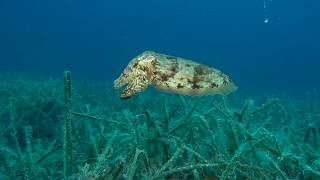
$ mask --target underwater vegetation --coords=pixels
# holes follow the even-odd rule
[[[37,81],[19,77],[0,78],[0,139],[0,179],[138,179],[320,179],[319,131],[320,133],[320,107],[315,98],[311,101],[294,99],[286,97],[265,96],[249,97],[235,93],[228,97],[216,96],[192,97],[161,93],[151,90],[126,100],[121,100],[119,92],[108,86],[95,83],[72,81],[70,72],[66,72],[64,80]]]

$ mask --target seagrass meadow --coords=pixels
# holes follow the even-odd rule
[[[247,95],[236,93],[226,96],[214,96],[192,97],[161,93],[152,89],[126,100],[119,99],[121,92],[113,89],[111,83],[104,84],[87,81],[72,80],[70,72],[65,72],[64,79],[36,80],[22,76],[0,77],[0,88],[0,179],[107,179],[145,180],[205,179],[320,179],[320,105],[316,93],[311,93],[300,99],[295,99],[285,95]]]

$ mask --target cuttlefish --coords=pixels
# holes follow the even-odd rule
[[[121,99],[126,99],[147,89],[150,85],[161,91],[179,94],[181,95],[200,96],[220,94],[223,95],[227,95],[234,91],[238,88],[229,77],[219,70],[187,59],[158,53],[151,51],[146,51],[141,54],[131,60],[131,61],[122,73],[119,78],[114,81],[114,87],[117,89],[127,84],[128,84],[121,95]]]

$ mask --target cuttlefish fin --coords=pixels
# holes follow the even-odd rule
[[[122,93],[121,96],[122,99],[127,99],[134,95],[143,91],[149,86],[151,82],[148,80],[147,76],[141,75],[134,77],[128,83],[128,85]]]

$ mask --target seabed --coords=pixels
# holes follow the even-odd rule
[[[73,81],[70,73],[66,71],[64,79],[41,81],[18,77],[1,78],[0,85],[0,144],[0,179],[139,179],[197,179],[320,179],[320,120],[320,105],[316,98],[309,97],[308,100],[300,100],[284,96],[248,96],[235,93],[229,96],[214,96],[192,97],[161,93],[152,89],[126,100],[119,99],[121,91],[115,90],[111,86],[98,85],[93,82]]]

